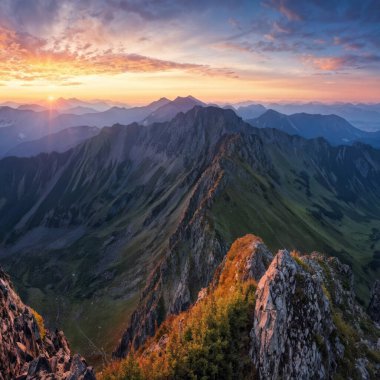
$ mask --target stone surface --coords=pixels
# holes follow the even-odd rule
[[[380,323],[380,280],[377,280],[374,285],[372,290],[370,302],[368,308],[368,313],[371,317],[376,323]]]
[[[331,347],[328,340],[333,328],[333,324],[328,300],[324,295],[319,280],[301,268],[290,255],[288,251],[284,250],[278,253],[266,273],[259,282],[256,294],[256,303],[254,317],[254,325],[251,333],[252,341],[251,355],[255,365],[258,369],[261,378],[270,379],[286,378],[293,379],[327,378],[336,365],[335,359],[336,355]],[[325,345],[326,350],[324,358],[317,341]]]
[[[84,359],[79,355],[72,356],[66,339],[63,333],[59,331],[52,333],[48,330],[42,331],[31,309],[23,303],[15,291],[9,277],[0,269],[0,380],[16,379],[47,379],[94,380],[95,378],[92,368],[88,367]]]

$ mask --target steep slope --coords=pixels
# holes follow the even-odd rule
[[[65,129],[59,132],[48,135],[37,140],[34,140],[22,143],[13,148],[5,154],[5,156],[28,157],[34,156],[40,153],[60,152],[64,152],[92,137],[96,135],[100,132],[99,128],[93,127],[82,126],[80,127],[74,127]]]
[[[0,379],[53,379],[69,379],[88,380],[95,379],[92,369],[88,367],[84,359],[79,355],[72,356],[66,339],[62,331],[52,333],[45,329],[41,316],[22,302],[16,293],[8,276],[0,269],[0,312],[1,318],[0,341]]]
[[[279,251],[275,258],[259,237],[247,235],[234,242],[217,271],[209,287],[200,291],[196,303],[185,312],[168,318],[158,330],[154,337],[150,339],[139,349],[120,362],[116,361],[102,372],[99,378],[106,380],[116,378],[130,379],[134,378],[147,379],[207,378],[230,379],[306,379],[347,378],[375,378],[379,375],[380,349],[377,345],[380,331],[356,302],[353,291],[353,279],[351,269],[335,258],[329,258],[317,253],[300,257],[297,252]]]
[[[363,269],[363,264],[371,261],[374,247],[378,245],[378,241],[371,241],[371,234],[376,233],[379,210],[379,200],[376,192],[379,187],[379,151],[369,149],[374,159],[364,158],[361,146],[350,148],[332,148],[324,140],[308,142],[300,138],[292,138],[272,130],[256,131],[261,136],[243,135],[234,135],[224,139],[220,152],[205,172],[195,197],[170,243],[166,258],[150,280],[142,295],[139,307],[132,317],[131,324],[126,331],[116,352],[116,356],[123,356],[131,344],[137,348],[146,338],[154,333],[156,322],[160,323],[165,315],[185,310],[194,299],[200,288],[207,285],[215,268],[229,245],[242,233],[247,233],[251,229],[263,235],[276,248],[286,246],[306,250],[313,246],[336,255],[353,266],[358,276],[357,291],[364,300],[368,295],[369,282],[378,276],[377,269],[369,264]],[[360,199],[354,195],[362,191],[369,192]]]
[[[239,129],[234,112],[220,114],[215,108],[204,112],[201,108],[179,117],[161,128],[132,125],[128,127],[118,126],[104,130],[87,143],[61,155],[38,156],[31,159],[5,159],[0,162],[2,183],[1,197],[3,201],[1,216],[2,260],[22,284],[28,300],[41,306],[41,310],[52,318],[58,315],[74,345],[79,342],[89,348],[86,353],[103,353],[99,347],[105,336],[100,327],[111,330],[107,336],[106,349],[110,352],[114,347],[116,340],[135,305],[138,292],[161,257],[188,201],[192,190],[204,169],[213,157],[215,147],[222,134]],[[82,330],[96,342],[89,345],[82,335]],[[103,315],[99,323],[99,316],[99,307]],[[17,265],[26,260],[28,265]],[[19,188],[19,192],[13,190],[15,185]],[[63,307],[70,302],[71,308]]]
[[[263,236],[275,250],[285,246],[308,250],[315,248],[340,257],[343,261],[352,265],[357,277],[357,291],[363,301],[367,302],[372,281],[379,275],[375,252],[380,248],[378,225],[380,210],[380,160],[379,151],[364,145],[332,147],[324,140],[308,140],[269,129],[256,129],[246,124],[231,111],[212,107],[196,107],[185,114],[181,113],[170,122],[143,126],[135,124],[102,129],[99,135],[63,154],[42,155],[28,159],[8,158],[0,161],[0,260],[12,274],[26,300],[46,315],[47,324],[59,320],[74,347],[81,347],[86,357],[96,357],[100,360],[113,349],[135,310],[119,353],[124,354],[131,343],[140,345],[170,313],[176,313],[186,309],[194,302],[200,289],[207,286],[231,243],[242,234],[252,231]]]

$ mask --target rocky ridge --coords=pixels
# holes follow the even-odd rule
[[[124,357],[132,346],[135,350],[149,337],[154,335],[156,327],[162,323],[166,316],[179,313],[187,309],[196,299],[200,289],[207,286],[213,278],[213,274],[225,255],[227,248],[223,239],[215,230],[208,215],[211,207],[218,193],[222,191],[229,177],[224,174],[226,170],[234,171],[236,166],[231,158],[236,156],[247,161],[257,172],[263,167],[269,171],[273,169],[263,153],[262,141],[255,136],[249,136],[245,141],[240,134],[234,134],[229,136],[225,136],[217,146],[215,158],[199,179],[191,195],[188,205],[183,214],[175,233],[170,238],[168,251],[160,264],[150,278],[141,298],[139,306],[132,316],[131,322],[114,354],[118,357]]]
[[[336,375],[348,378],[370,379],[380,375],[380,353],[377,344],[380,333],[356,300],[353,288],[354,280],[352,272],[348,265],[342,264],[336,257],[328,257],[316,252],[309,255],[301,256],[295,252],[291,255],[286,249],[278,252],[265,274],[260,280],[255,294],[256,300],[253,325],[251,333],[252,342],[251,356],[261,378],[270,379],[287,378],[291,379],[330,378]]]
[[[42,379],[51,380],[55,379],[86,380],[94,380],[95,378],[92,368],[87,365],[85,360],[78,354],[72,355],[67,341],[62,331],[51,332],[44,328],[42,317],[32,309],[24,304],[16,293],[8,276],[0,269],[0,342],[0,380],[14,379],[21,380]]]
[[[235,242],[218,268],[210,285],[199,292],[198,299],[189,310],[166,320],[153,339],[149,340],[136,352],[143,380],[146,374],[156,379],[154,369],[166,368],[165,376],[169,379],[178,378],[178,374],[207,375],[207,366],[203,373],[197,367],[191,368],[191,358],[184,358],[178,353],[182,352],[175,344],[184,345],[183,352],[190,355],[193,349],[191,331],[198,331],[194,321],[201,318],[206,307],[214,308],[213,315],[219,315],[221,307],[230,301],[229,294],[234,294],[235,289],[247,289],[254,286],[254,299],[253,310],[247,309],[248,327],[241,337],[249,336],[250,340],[240,357],[243,363],[245,353],[249,355],[252,367],[239,378],[278,379],[325,379],[334,378],[357,379],[376,379],[380,374],[380,348],[378,342],[380,331],[356,300],[353,289],[354,279],[350,267],[334,257],[328,257],[316,252],[306,255],[281,249],[274,257],[259,237],[248,235]],[[235,363],[224,362],[234,358],[224,351],[225,358],[222,362],[210,363],[213,373],[217,374]],[[250,303],[251,296],[243,291],[243,299]],[[209,355],[209,351],[201,351],[194,356]],[[175,365],[169,360],[173,354],[175,358]],[[205,362],[210,361],[209,356],[204,356]],[[107,371],[105,379],[112,378]]]
[[[333,148],[323,139],[309,141],[274,130],[249,127],[230,110],[196,107],[185,114],[181,113],[170,122],[144,126],[136,124],[106,128],[97,136],[67,153],[43,155],[29,159],[10,158],[0,161],[0,260],[9,273],[16,279],[26,301],[42,311],[49,322],[56,319],[57,311],[64,309],[59,322],[69,335],[71,319],[75,318],[85,334],[108,353],[116,347],[116,335],[113,330],[116,318],[120,332],[128,322],[142,292],[141,300],[122,348],[118,353],[123,356],[129,343],[138,346],[153,333],[167,315],[187,309],[196,299],[199,290],[209,284],[215,269],[222,260],[229,246],[237,237],[254,230],[276,249],[285,246],[304,250],[317,249],[339,257],[355,269],[359,297],[366,300],[369,287],[376,275],[376,253],[380,245],[376,231],[379,214],[380,162],[379,151],[363,146]],[[83,336],[70,336],[86,356],[99,355]],[[100,304],[104,313],[100,330],[97,311]],[[36,301],[32,289],[38,289],[45,297]],[[354,232],[365,229],[371,233],[370,239]],[[366,273],[361,267],[364,262],[369,264]]]

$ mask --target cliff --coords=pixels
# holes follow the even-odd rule
[[[0,269],[0,380],[17,379],[17,380],[44,379],[95,380],[92,367],[88,367],[84,359],[78,354],[72,355],[67,341],[62,331],[51,332],[45,328],[42,317],[35,311],[23,303],[15,291],[9,277]]]
[[[357,302],[353,290],[354,279],[350,267],[339,260],[316,252],[307,255],[281,250],[274,256],[259,237],[248,235],[235,242],[218,268],[209,286],[201,290],[194,305],[177,316],[170,315],[152,338],[139,349],[129,354],[126,359],[112,364],[101,376],[105,380],[122,373],[123,378],[131,379],[138,375],[140,379],[215,378],[240,379],[327,379],[331,378],[376,379],[380,374],[380,330]]]

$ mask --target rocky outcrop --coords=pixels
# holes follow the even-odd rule
[[[380,280],[377,280],[374,284],[372,291],[371,296],[370,302],[368,308],[368,313],[375,322],[380,323]]]
[[[340,376],[364,379],[376,378],[379,374],[378,352],[377,342],[380,332],[369,320],[364,311],[356,301],[353,289],[353,275],[351,269],[336,258],[328,257],[316,252],[302,257],[284,250],[278,252],[267,271],[258,284],[253,325],[251,333],[251,357],[261,379],[322,379],[331,378],[337,372]]]
[[[20,380],[47,379],[93,380],[95,377],[91,367],[88,367],[84,359],[79,355],[72,356],[66,339],[63,333],[59,331],[52,333],[45,329],[42,318],[32,309],[24,304],[16,293],[8,276],[0,269],[0,380],[16,379]]]
[[[303,256],[296,252],[280,251],[274,257],[261,239],[253,235],[247,235],[235,241],[217,269],[209,286],[201,290],[195,303],[186,311],[176,316],[172,315],[163,323],[156,335],[136,353],[143,379],[162,379],[162,368],[167,369],[166,379],[187,378],[188,373],[194,375],[200,369],[189,358],[191,352],[198,363],[205,363],[205,372],[209,369],[207,363],[218,376],[227,368],[236,368],[241,379],[275,380],[280,379],[330,379],[334,378],[357,379],[378,379],[380,375],[380,348],[378,342],[380,331],[357,302],[353,290],[354,279],[351,269],[336,258],[327,257],[317,252]],[[194,342],[192,332],[199,331],[198,320],[211,308],[214,316],[221,316],[225,306],[236,319],[236,310],[228,302],[232,299],[238,300],[240,295],[246,304],[246,310],[238,317],[247,322],[232,339],[234,343],[242,341],[248,336],[247,343],[242,345],[238,354],[242,364],[247,365],[243,371],[234,361],[236,354],[230,340],[231,336],[226,331],[232,332],[229,318],[223,319],[222,330],[218,330],[218,319],[200,322],[203,339]],[[216,360],[213,355],[209,356],[208,350],[215,342],[213,336],[223,341],[218,351],[223,359]],[[220,348],[227,347],[226,352]]]
[[[329,343],[329,337],[333,330],[333,323],[329,303],[322,290],[321,283],[309,273],[297,264],[287,250],[278,253],[266,273],[259,282],[256,294],[256,303],[254,317],[254,325],[251,333],[252,339],[252,358],[259,371],[260,378],[271,379],[285,378],[294,379],[327,378],[329,373],[333,372],[336,366],[336,353]],[[325,344],[325,353],[321,352],[318,344]]]

